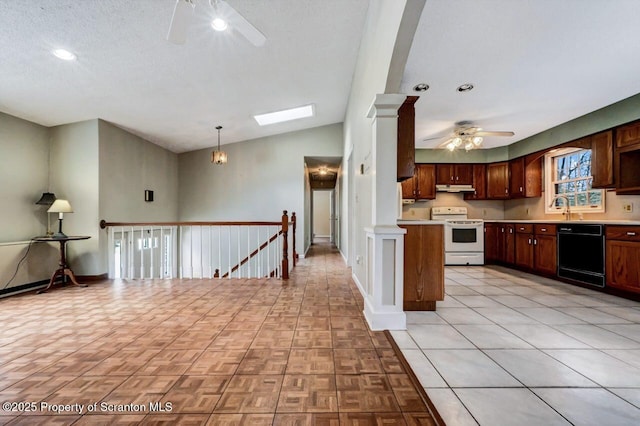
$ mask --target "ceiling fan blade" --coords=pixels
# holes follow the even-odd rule
[[[194,6],[191,0],[176,0],[176,4],[173,13],[172,18],[167,36],[167,40],[175,44],[184,44],[186,40],[187,31],[193,16],[193,8]]]
[[[424,142],[434,140],[446,138],[450,138],[450,133],[446,133],[448,134],[444,134],[437,136],[436,136],[431,137],[427,138],[421,140],[424,141]]]
[[[239,13],[225,1],[219,0],[218,6],[221,13],[226,16],[232,28],[236,30],[246,38],[252,45],[259,47],[263,45],[266,41],[266,37],[256,28]]]
[[[514,136],[515,133],[511,131],[479,131],[474,133],[474,136]]]

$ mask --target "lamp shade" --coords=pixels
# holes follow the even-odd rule
[[[60,199],[56,199],[51,206],[47,211],[50,213],[71,213],[74,211],[73,210],[70,204],[67,200]]]
[[[56,198],[54,193],[46,192],[44,193],[43,193],[41,197],[36,203],[38,205],[45,205],[50,206],[55,202]]]

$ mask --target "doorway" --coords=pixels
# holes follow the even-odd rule
[[[332,206],[333,197],[332,196],[333,190],[312,190],[312,243],[325,242],[333,242],[332,227],[333,229],[332,218],[333,217]]]

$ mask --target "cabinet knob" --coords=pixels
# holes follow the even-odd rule
[[[505,194],[508,194],[508,190],[509,189],[505,188]]]
[[[543,232],[546,232],[547,230],[547,228],[541,228],[542,233]]]
[[[520,227],[519,230],[523,231],[526,229],[524,227]]]
[[[450,180],[453,181],[454,181],[454,176],[451,176]]]
[[[626,235],[631,236],[635,236],[636,234],[636,232],[627,232]]]
[[[523,188],[521,185],[519,188],[520,193],[521,192],[523,192]]]
[[[534,239],[533,242],[534,245],[537,245],[537,239]]]
[[[528,240],[528,244],[531,245],[532,244],[532,240],[530,237]]]

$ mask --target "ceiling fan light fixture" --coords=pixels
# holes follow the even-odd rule
[[[465,151],[469,151],[473,149],[475,146],[473,142],[471,141],[467,141],[464,147]]]
[[[471,91],[474,87],[474,85],[470,83],[465,83],[467,84],[463,84],[457,87],[457,91],[460,92],[467,92]]]
[[[459,137],[455,137],[451,142],[455,148],[459,147],[462,143],[462,139]]]
[[[449,151],[453,152],[456,148],[455,144],[452,142],[451,142],[447,144],[446,147]]]
[[[219,31],[220,32],[224,31],[228,28],[228,24],[227,21],[219,17],[217,17],[211,21],[211,26],[215,31]]]
[[[475,146],[479,146],[483,141],[483,138],[479,136],[474,136],[476,137],[473,137],[472,141]]]

